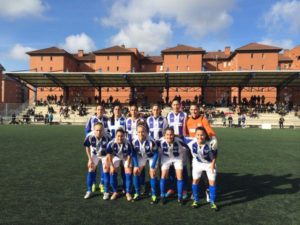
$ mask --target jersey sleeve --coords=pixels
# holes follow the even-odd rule
[[[205,128],[207,132],[210,137],[216,136],[216,133],[215,132],[210,125],[207,119],[205,118],[202,119],[202,124],[204,128]]]
[[[85,132],[86,136],[90,131],[91,133],[91,124],[92,118],[90,118],[87,123],[85,127]]]
[[[109,142],[107,145],[106,150],[107,154],[112,154],[113,152],[112,146],[112,142]]]
[[[83,147],[90,147],[91,145],[90,140],[90,136],[87,136],[84,141],[83,145],[85,146]]]

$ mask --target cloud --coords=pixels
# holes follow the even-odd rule
[[[170,37],[170,35],[175,34],[175,30],[179,28],[183,29],[185,33],[191,35],[196,39],[198,39],[213,33],[214,34],[218,33],[226,29],[232,24],[233,20],[229,13],[235,6],[235,0],[225,0],[221,1],[217,0],[187,0],[183,1],[165,0],[164,1],[158,0],[131,0],[127,1],[121,0],[116,0],[112,5],[107,16],[99,19],[95,19],[95,21],[100,21],[102,25],[117,28],[118,30],[117,34],[111,38],[112,43],[117,39],[123,38],[127,41],[136,45],[134,46],[148,46],[161,44],[158,49],[162,47]],[[144,28],[148,26],[159,28],[161,29],[159,31],[166,35],[161,43],[153,43],[153,38],[146,38],[150,31]],[[160,35],[158,31],[152,30],[150,34],[155,36]],[[139,30],[139,32],[131,33],[127,33],[131,30]],[[148,51],[146,47],[143,51]],[[144,38],[138,38],[141,36]]]
[[[95,49],[95,44],[93,40],[89,36],[84,33],[80,33],[82,34],[71,35],[65,38],[65,42],[59,45],[59,46],[67,51],[71,52],[73,53],[78,51],[79,50],[83,50],[87,52],[89,52]]]
[[[300,1],[296,0],[281,0],[274,4],[269,11],[265,13],[263,18],[264,20],[264,26],[268,28],[269,31],[273,32],[276,31],[274,32],[286,31],[299,33],[300,27]]]
[[[164,22],[154,23],[149,20],[141,24],[133,23],[129,24],[124,28],[121,29],[116,35],[112,37],[111,42],[112,45],[119,45],[124,44],[130,47],[137,47],[139,50],[147,52],[156,52],[160,50],[160,46],[166,45],[170,38],[172,33],[170,26],[171,25]]]
[[[29,56],[25,53],[27,52],[35,50],[36,49],[30,48],[32,47],[27,47],[20,44],[15,44],[11,50],[10,50],[8,55],[10,56],[8,57],[15,60],[24,61],[29,59]]]
[[[293,48],[294,45],[292,40],[290,39],[274,40],[270,38],[265,38],[263,39],[259,42],[259,43],[268,45],[280,47],[284,49],[289,49]]]
[[[11,19],[20,18],[22,18],[28,16],[32,16],[36,17],[37,16],[41,16],[44,11],[48,8],[48,6],[40,0],[13,0],[15,1],[7,0],[0,0],[0,16]]]

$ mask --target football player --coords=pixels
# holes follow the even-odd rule
[[[108,128],[108,118],[105,114],[105,109],[103,105],[97,105],[96,108],[96,114],[91,117],[88,121],[86,125],[85,130],[86,135],[90,134],[94,129],[93,129],[95,124],[100,122],[101,123],[103,124],[104,128],[105,135],[109,135]],[[104,167],[100,165],[99,168],[100,179],[99,184],[100,193],[104,193],[104,178],[102,168]],[[96,183],[93,183],[92,189],[92,193],[96,191]]]
[[[133,143],[133,149],[136,156],[137,162],[135,163],[134,170],[133,175],[134,173],[134,178],[135,194],[133,200],[140,200],[140,188],[139,177],[145,166],[148,160],[149,164],[149,170],[151,190],[151,204],[157,203],[156,188],[157,181],[156,178],[156,170],[158,163],[158,150],[155,141],[150,137],[148,135],[146,124],[140,123],[137,127],[137,138],[133,140],[132,145]]]
[[[158,146],[160,151],[161,163],[161,178],[160,182],[161,198],[162,204],[166,204],[166,182],[168,178],[169,174],[169,169],[172,164],[175,169],[177,180],[178,202],[183,205],[182,193],[183,191],[183,173],[182,175],[183,167],[183,154],[187,151],[186,146],[181,139],[175,137],[174,129],[170,127],[166,128],[164,133],[164,137],[160,139]]]
[[[185,130],[187,114],[184,112],[182,112],[180,108],[181,108],[180,101],[176,99],[174,99],[171,103],[172,111],[168,113],[167,118],[167,122],[169,126],[169,127],[173,128],[176,136],[183,140],[183,139],[185,135]],[[173,166],[171,166],[170,170],[169,179],[170,183],[169,181],[170,186],[168,192],[167,191],[167,196],[174,194],[175,185],[176,181],[175,176],[175,171]],[[184,199],[188,198],[187,193],[187,188],[186,190],[187,185],[186,183],[188,179],[188,175],[186,165],[186,161],[184,161],[184,169],[183,167],[184,174]],[[188,155],[184,158],[187,159]]]
[[[167,119],[162,116],[161,115],[161,109],[159,105],[158,104],[154,104],[152,107],[152,115],[149,117],[148,117],[146,121],[149,129],[149,133],[151,137],[155,140],[158,140],[163,137],[163,133],[166,128],[167,128],[168,124]]]
[[[90,198],[92,195],[92,186],[95,181],[96,177],[96,168],[100,160],[102,163],[104,172],[108,172],[108,168],[105,163],[106,155],[106,147],[109,141],[109,137],[105,135],[103,123],[95,123],[93,127],[93,132],[88,135],[85,139],[84,144],[86,151],[86,152],[88,159],[88,164],[87,185],[87,189],[88,189],[84,197],[86,199]],[[108,185],[106,182],[106,192],[108,192]]]
[[[139,118],[138,113],[138,107],[135,105],[131,105],[129,108],[130,115],[131,116],[126,119],[126,126],[127,138],[130,142],[137,137],[137,124],[144,121],[142,118]]]
[[[126,197],[128,201],[132,201],[132,197],[130,193],[131,185],[132,163],[131,161],[132,157],[132,146],[130,142],[125,138],[125,131],[121,128],[120,128],[115,131],[115,138],[111,141],[108,143],[107,150],[107,159],[108,163],[110,166],[110,183],[113,190],[113,193],[111,197],[111,200],[115,200],[118,196],[118,188],[117,175],[117,171],[120,166],[121,162],[123,164],[125,172],[126,182],[125,181],[126,189]]]
[[[193,157],[192,166],[192,175],[193,179],[192,190],[194,198],[194,201],[191,207],[195,208],[199,207],[199,183],[201,176],[202,172],[205,171],[207,175],[209,183],[209,191],[210,207],[216,211],[219,209],[215,203],[216,195],[216,187],[215,183],[217,171],[216,170],[216,159],[217,149],[213,150],[211,146],[210,139],[208,134],[204,127],[199,127],[195,129],[195,138],[188,145],[190,149],[191,153]]]
[[[192,103],[190,106],[190,115],[187,119],[186,125],[185,130],[186,128],[186,139],[185,137],[186,143],[187,143],[192,140],[195,136],[196,128],[201,126],[204,127],[208,134],[211,140],[210,142],[211,146],[213,149],[217,149],[217,140],[215,131],[212,129],[208,121],[204,116],[204,112],[200,113],[199,107],[196,103]],[[207,184],[205,185],[208,186],[205,172],[204,172],[202,177],[203,181]],[[207,189],[206,192],[206,197],[208,203],[209,201],[209,189]]]

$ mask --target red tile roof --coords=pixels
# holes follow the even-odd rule
[[[28,55],[62,55],[69,54],[68,52],[63,49],[62,49],[55,47],[51,47],[49,48],[41,49],[33,51],[27,52]]]
[[[89,54],[85,54],[81,57],[78,56],[78,54],[73,54],[74,58],[79,61],[95,61],[95,55],[92,53],[87,53]]]
[[[163,62],[163,60],[161,56],[148,56],[144,57],[141,61],[140,60],[141,64],[162,64]]]
[[[277,55],[279,56],[279,62],[292,62],[293,60],[287,56],[286,56],[282,54]]]
[[[246,45],[239,48],[235,49],[236,52],[245,51],[272,51],[279,52],[283,49],[278,47],[267,45],[256,43],[250,43]]]
[[[165,49],[162,51],[160,51],[164,54],[167,53],[174,53],[191,52],[195,52],[204,53],[205,51],[204,49],[200,48],[196,48],[191,46],[183,45],[180,44],[178,45],[177,46]]]
[[[227,59],[231,56],[230,55],[226,55],[224,52],[218,51],[216,52],[206,52],[203,57],[203,60],[216,60],[216,58],[219,59]]]
[[[108,48],[102,49],[95,51],[94,50],[94,54],[98,55],[99,54],[134,54],[134,52],[124,47],[116,45],[117,46],[113,46]]]

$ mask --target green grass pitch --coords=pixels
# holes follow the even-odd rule
[[[0,224],[12,225],[31,224],[43,225],[50,224],[142,224],[196,224],[244,224],[282,224],[293,225],[300,224],[300,130],[293,130],[287,129],[279,130],[239,129],[216,129],[219,140],[219,154],[217,163],[218,173],[218,181],[217,202],[220,207],[220,212],[212,212],[202,196],[201,200],[201,207],[197,209],[191,209],[191,200],[185,206],[179,206],[175,200],[169,202],[165,205],[149,205],[150,198],[134,203],[127,203],[124,197],[114,201],[104,201],[100,195],[88,200],[83,199],[86,189],[86,165],[87,161],[84,149],[82,145],[84,137],[83,127],[79,126],[12,126],[0,126]]]

